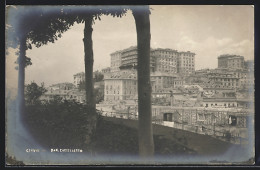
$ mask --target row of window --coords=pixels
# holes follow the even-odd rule
[[[231,107],[238,107],[238,104],[234,103],[224,103],[224,105],[215,103],[213,104],[214,103],[209,104],[211,103],[205,103],[205,107],[209,107],[209,106],[213,107],[214,106],[218,106]]]
[[[125,90],[123,94],[135,94],[136,90],[137,89],[133,89],[133,91],[131,90]],[[106,94],[120,94],[120,91],[113,90],[115,91],[111,92],[113,91],[106,91]]]
[[[190,65],[191,64],[184,64],[183,67],[194,67],[194,64]]]

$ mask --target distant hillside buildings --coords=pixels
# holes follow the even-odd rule
[[[237,101],[236,94],[238,90],[250,88],[254,86],[253,62],[245,61],[243,56],[233,55],[222,55],[218,57],[218,68],[214,69],[195,70],[195,54],[189,51],[185,52],[178,52],[177,50],[157,48],[151,50],[150,56],[151,79],[152,95],[153,99],[160,98],[169,98],[165,101],[170,102],[171,90],[176,98],[171,100],[178,104],[178,106],[194,106],[196,105],[204,107],[233,107],[248,106],[248,103],[242,103]],[[121,100],[137,100],[137,70],[137,47],[130,47],[121,51],[117,51],[111,54],[111,62],[110,73],[107,68],[102,71],[105,74],[104,81],[105,88],[104,93],[104,102],[108,102],[112,103]],[[191,90],[189,93],[183,92],[188,90],[186,85],[195,85],[201,89],[203,89],[203,93],[198,93]],[[175,93],[180,87],[182,92]]]
[[[218,57],[218,68],[214,69],[207,69],[195,70],[195,54],[189,51],[185,52],[178,52],[177,50],[157,48],[151,50],[150,56],[151,60],[150,69],[151,67],[151,75],[152,101],[154,105],[168,105],[184,107],[233,107],[248,107],[251,101],[249,99],[253,94],[247,91],[254,88],[254,61],[244,61],[244,56],[232,55],[222,55]],[[98,74],[104,74],[104,80],[95,83],[95,89],[98,90],[99,97],[99,101],[103,99],[105,103],[113,104],[122,101],[131,101],[135,104],[138,98],[138,92],[137,85],[138,81],[137,74],[137,47],[133,46],[123,50],[117,51],[111,54],[111,60],[110,67],[105,68]],[[65,99],[73,99],[82,103],[85,101],[85,91],[79,88],[79,84],[85,81],[85,73],[81,72],[73,75],[73,84],[57,84],[48,88],[48,92],[44,95],[46,99],[52,98],[51,96],[57,95],[61,96]]]
[[[191,51],[183,52],[178,52],[177,50],[167,49],[155,48],[157,49],[151,49],[150,56],[150,67],[152,72],[156,72],[179,73],[185,74],[192,73],[195,71],[195,53],[189,52]],[[115,53],[110,54],[111,58],[111,72],[115,72],[126,69],[135,68],[137,67],[137,54],[138,54],[136,46],[133,46],[126,49],[119,51],[113,52]]]
[[[177,50],[156,48],[151,50],[150,54],[151,60],[150,67],[151,71],[150,75],[152,94],[152,118],[153,122],[162,122],[173,127],[201,133],[222,136],[225,134],[228,126],[231,135],[239,137],[247,137],[245,130],[247,128],[250,117],[253,112],[254,102],[254,61],[244,61],[244,56],[230,55],[222,55],[218,57],[218,68],[214,69],[207,69],[195,70],[195,53],[189,52],[178,52]],[[138,55],[136,47],[129,47],[129,48],[112,53],[110,66],[99,71],[93,73],[95,94],[98,107],[105,110],[110,110],[110,116],[114,112],[120,115],[138,115],[138,94],[137,59]],[[52,100],[57,96],[65,100],[73,100],[84,104],[86,95],[84,87],[85,73],[81,72],[73,75],[73,83],[61,83],[53,85],[47,88],[48,91],[40,98],[43,100]],[[213,129],[209,132],[204,128]]]

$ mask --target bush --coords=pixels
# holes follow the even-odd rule
[[[52,100],[52,101],[44,103],[37,103],[33,105],[26,106],[26,118],[28,130],[29,130],[37,141],[44,146],[50,148],[85,148],[84,143],[86,135],[87,127],[88,116],[86,108],[83,104],[78,103],[74,101],[64,101],[57,99]]]

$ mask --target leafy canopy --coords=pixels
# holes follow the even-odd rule
[[[25,92],[26,103],[29,104],[35,104],[38,100],[40,97],[41,96],[46,92],[47,92],[47,90],[44,86],[44,83],[41,84],[41,86],[38,86],[35,82],[31,82],[31,84],[26,85]]]

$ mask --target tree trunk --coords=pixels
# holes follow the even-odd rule
[[[137,65],[138,71],[138,110],[139,114],[138,117],[139,121],[138,125],[139,131],[139,155],[143,158],[148,158],[153,156],[154,152],[153,132],[152,127],[151,99],[150,69],[150,30],[149,7],[141,10],[133,10],[133,13],[136,25],[137,37],[138,59],[138,67]]]
[[[23,123],[23,118],[25,117],[24,113],[25,105],[25,97],[24,93],[25,81],[25,70],[26,46],[26,39],[23,35],[20,39],[19,57],[18,62],[19,60],[18,75],[18,95],[17,93],[18,110],[17,121],[22,121]]]
[[[91,110],[91,111],[95,111],[96,107],[94,92],[93,73],[93,65],[94,61],[93,56],[93,52],[92,33],[93,30],[92,25],[93,18],[94,17],[90,16],[85,19],[84,40],[83,38],[84,44],[85,58],[85,80],[86,98],[86,102],[87,108]]]
[[[84,46],[85,58],[84,56],[85,64],[85,80],[86,100],[86,109],[88,116],[88,123],[87,121],[88,130],[86,133],[86,144],[90,144],[91,136],[93,132],[96,128],[96,119],[97,121],[96,112],[96,105],[94,92],[93,75],[93,65],[94,61],[93,56],[93,50],[92,35],[93,27],[92,29],[93,16],[91,15],[87,17],[86,16],[85,23],[84,36],[83,43],[84,41]]]

